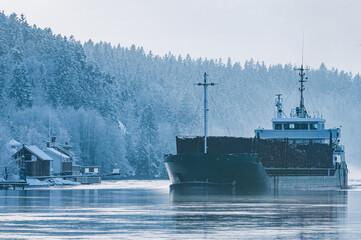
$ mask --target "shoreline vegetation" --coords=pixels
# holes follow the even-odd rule
[[[197,110],[203,93],[193,84],[200,81],[204,72],[210,73],[210,81],[219,83],[216,89],[211,89],[209,99],[210,111],[209,134],[216,136],[233,136],[254,137],[253,129],[259,126],[268,126],[269,122],[268,116],[272,116],[274,92],[283,93],[285,110],[295,105],[297,99],[294,64],[282,64],[270,65],[251,59],[242,64],[231,60],[199,58],[195,59],[190,56],[175,56],[171,52],[161,57],[134,45],[127,47],[104,42],[94,43],[91,39],[83,44],[72,36],[68,37],[54,34],[50,28],[41,29],[35,25],[30,26],[23,15],[12,14],[8,16],[0,11],[0,133],[0,177],[2,177],[4,166],[8,167],[9,175],[17,173],[17,168],[10,158],[12,153],[7,145],[12,138],[21,143],[45,147],[49,137],[55,136],[59,144],[69,143],[77,165],[96,165],[101,167],[103,173],[111,173],[114,168],[119,168],[122,173],[137,178],[166,178],[167,174],[163,162],[164,154],[175,153],[175,136],[187,134],[192,135],[202,135],[202,112]],[[306,95],[312,95],[305,103],[309,113],[314,114],[319,113],[327,116],[329,127],[343,125],[343,141],[346,146],[348,163],[357,164],[356,160],[361,154],[361,149],[356,146],[361,140],[361,130],[353,124],[361,121],[361,116],[358,111],[349,111],[349,104],[361,105],[361,79],[360,75],[333,68],[328,68],[321,62],[320,67],[309,71]]]

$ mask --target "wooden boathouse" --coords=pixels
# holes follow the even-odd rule
[[[49,176],[50,174],[50,162],[54,160],[43,151],[36,146],[32,145],[22,145],[24,146],[17,151],[17,152],[12,155],[12,158],[14,158],[19,168],[24,165],[26,176],[32,177],[35,176]]]

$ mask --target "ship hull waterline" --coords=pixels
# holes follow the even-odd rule
[[[202,186],[224,188],[231,188],[237,190],[237,192],[261,192],[267,190],[269,186],[269,182],[267,174],[263,166],[256,156],[248,154],[235,154],[193,153],[185,154],[170,155],[165,157],[165,164],[171,183],[171,188],[189,186]]]
[[[198,187],[219,188],[225,189],[229,188],[236,189],[239,193],[260,192],[272,189],[329,189],[339,190],[347,188],[347,169],[336,169],[323,176],[312,174],[318,170],[307,169],[310,175],[298,175],[297,173],[287,174],[289,176],[273,175],[268,173],[269,169],[266,170],[256,156],[248,154],[209,154],[192,153],[188,154],[184,154],[170,155],[165,157],[165,164],[171,183],[170,188]]]

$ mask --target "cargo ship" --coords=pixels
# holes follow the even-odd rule
[[[204,82],[195,84],[204,88],[204,136],[188,137],[190,136],[176,136],[177,154],[166,154],[164,161],[171,183],[171,187],[195,185],[210,186],[230,186],[241,192],[258,191],[283,188],[318,189],[342,189],[347,188],[348,180],[348,172],[345,157],[345,147],[340,144],[341,134],[341,128],[325,128],[325,119],[317,115],[311,117],[306,110],[304,103],[304,85],[307,79],[304,72],[310,69],[304,68],[302,63],[301,68],[294,68],[299,71],[300,93],[300,105],[291,111],[288,117],[284,112],[282,106],[282,94],[276,94],[276,114],[272,121],[272,129],[258,128],[254,130],[255,136],[251,138],[239,137],[207,137],[207,87],[217,85],[207,82],[207,73],[204,74]]]

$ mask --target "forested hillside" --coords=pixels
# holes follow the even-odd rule
[[[209,74],[209,80],[220,84],[210,89],[209,110],[210,135],[252,136],[254,127],[270,127],[270,120],[274,114],[274,94],[283,93],[285,112],[295,107],[298,100],[298,73],[293,70],[295,66],[290,64],[270,66],[251,60],[241,64],[219,59],[194,59],[189,56],[175,56],[170,53],[164,56],[155,55],[151,52],[145,53],[141,47],[131,46],[130,48],[103,42],[95,43],[90,40],[83,44],[73,38],[53,34],[51,30],[29,25],[24,17],[14,15],[7,16],[0,12],[0,168],[9,163],[10,151],[7,144],[12,138],[22,143],[44,146],[51,136],[56,136],[58,143],[69,142],[79,164],[100,164],[104,171],[110,171],[117,164],[122,172],[144,178],[162,176],[166,174],[162,161],[163,154],[175,152],[175,135],[184,134],[202,134],[202,88],[192,85],[202,80],[204,71]],[[327,120],[326,127],[337,127],[342,125],[343,142],[346,146],[347,160],[356,165],[361,152],[357,145],[361,142],[361,130],[357,125],[361,120],[361,114],[358,110],[361,102],[361,76],[334,69],[327,69],[323,63],[320,68],[308,72],[309,79],[306,85],[306,107],[311,115],[318,110]]]

